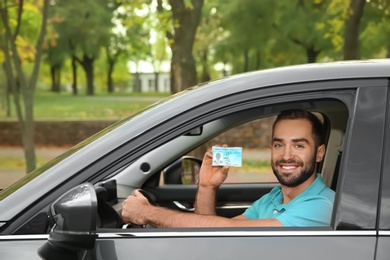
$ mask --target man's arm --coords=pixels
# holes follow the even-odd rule
[[[156,227],[165,228],[197,227],[253,227],[257,226],[261,227],[274,226],[283,226],[277,219],[266,219],[250,220],[242,215],[232,219],[217,216],[188,213],[181,212],[165,208],[154,206],[148,203],[147,199],[140,193],[136,191],[134,196],[129,196],[124,202],[122,206],[122,217],[124,222],[142,225],[148,224]]]
[[[199,214],[210,215],[216,215],[215,207],[216,199],[216,194],[219,187],[224,181],[227,177],[229,167],[212,166],[212,152],[209,150],[204,156],[199,176],[198,189],[194,206],[195,208],[195,213]],[[226,147],[226,145],[223,146]]]

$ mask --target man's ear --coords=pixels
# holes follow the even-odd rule
[[[320,145],[317,149],[317,153],[316,162],[319,162],[323,160],[325,153],[325,145],[324,144]]]

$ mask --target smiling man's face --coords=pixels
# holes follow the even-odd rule
[[[303,183],[311,177],[315,173],[316,167],[316,163],[322,160],[324,153],[324,144],[316,148],[312,132],[312,127],[309,121],[304,119],[295,119],[293,120],[283,120],[277,123],[273,131],[273,136],[271,154],[271,163],[274,174],[282,185],[290,187],[295,187]]]

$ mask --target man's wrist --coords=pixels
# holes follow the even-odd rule
[[[211,185],[210,184],[206,185],[199,184],[198,187],[198,191],[200,190],[210,192],[216,192],[218,190],[219,186],[215,186]]]

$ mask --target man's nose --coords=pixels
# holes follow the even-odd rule
[[[283,159],[286,160],[292,159],[294,156],[293,152],[291,147],[286,146],[283,152]]]

